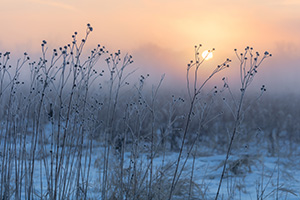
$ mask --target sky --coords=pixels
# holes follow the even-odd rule
[[[194,44],[203,44],[203,50],[216,48],[213,59],[206,61],[203,67],[203,76],[207,75],[216,65],[221,63],[227,58],[233,60],[230,68],[222,75],[228,77],[233,84],[237,84],[238,64],[233,49],[243,50],[247,45],[262,53],[267,51],[273,54],[273,58],[268,59],[263,63],[262,68],[256,78],[254,86],[260,88],[258,84],[265,84],[270,91],[276,93],[300,93],[299,85],[300,61],[300,0],[212,0],[208,1],[200,0],[119,0],[29,0],[1,0],[0,13],[1,24],[0,33],[0,52],[10,51],[17,56],[26,51],[31,55],[38,55],[40,51],[40,44],[42,40],[46,40],[50,47],[56,48],[70,42],[72,33],[76,31],[83,37],[87,23],[91,24],[94,29],[88,40],[87,51],[98,44],[105,45],[109,50],[114,51],[119,50],[132,54],[135,62],[133,68],[138,68],[138,73],[149,73],[154,77],[159,78],[161,74],[166,73],[166,88],[178,84],[184,85],[186,65],[194,56]]]

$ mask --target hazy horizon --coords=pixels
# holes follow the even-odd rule
[[[211,2],[191,0],[186,2],[177,1],[158,1],[134,0],[125,2],[119,1],[99,1],[89,0],[84,2],[67,0],[61,1],[22,0],[10,1],[6,0],[1,3],[0,14],[2,21],[2,30],[0,34],[0,52],[10,51],[15,60],[26,51],[33,59],[37,59],[40,54],[40,44],[43,39],[47,40],[49,48],[56,48],[71,42],[71,35],[77,30],[80,39],[85,33],[85,24],[90,23],[94,29],[89,38],[85,49],[87,53],[99,43],[106,46],[111,52],[118,50],[133,55],[134,63],[130,69],[138,69],[136,77],[140,74],[150,73],[154,84],[162,74],[166,73],[165,84],[169,87],[176,87],[185,83],[186,64],[193,58],[194,45],[203,43],[203,51],[207,49],[216,48],[213,59],[207,61],[203,67],[204,76],[208,74],[216,65],[221,63],[227,58],[232,59],[233,63],[221,76],[227,76],[234,86],[238,84],[238,64],[233,49],[237,48],[240,53],[246,46],[250,46],[262,54],[266,51],[272,53],[273,57],[266,60],[259,71],[253,87],[265,84],[270,93],[300,93],[299,89],[293,87],[300,84],[298,76],[300,61],[300,40],[298,36],[300,32],[299,24],[300,20],[300,2],[292,0],[260,1],[238,1],[234,0],[226,2],[219,0]],[[221,83],[220,77],[216,77],[216,83]]]

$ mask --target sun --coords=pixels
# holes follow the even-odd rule
[[[207,50],[205,50],[202,54],[203,59],[208,60],[212,58],[213,58],[213,53],[211,51]]]

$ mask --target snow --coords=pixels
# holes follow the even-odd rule
[[[269,156],[267,152],[261,151],[257,151],[257,147],[251,150],[243,151],[235,150],[228,160],[226,173],[222,185],[220,193],[220,199],[234,199],[251,200],[263,197],[262,199],[278,199],[285,199],[294,200],[299,199],[300,195],[299,191],[300,169],[300,155],[287,156],[283,153],[276,157]],[[183,184],[179,192],[174,194],[173,199],[185,199],[189,196],[187,190],[191,179],[191,174],[194,161],[194,171],[192,179],[192,199],[204,198],[205,199],[214,199],[220,179],[226,155],[217,153],[206,147],[201,148],[197,148],[197,152],[188,158],[178,183],[179,185]],[[101,186],[103,174],[103,160],[104,150],[103,143],[98,142],[94,142],[91,158],[91,169],[89,177],[88,198],[93,199],[101,199]],[[171,180],[178,157],[178,152],[166,152],[164,153],[159,151],[153,159],[153,174],[163,174],[166,179]],[[34,190],[35,198],[39,198],[41,194],[45,195],[47,191],[47,180],[46,175],[41,177],[41,173],[45,175],[45,166],[43,159],[37,156],[34,173]],[[149,153],[141,151],[136,159],[137,165],[141,171],[146,170],[150,162],[150,158]],[[120,157],[111,150],[109,162],[109,174],[114,174],[119,162]],[[124,155],[124,171],[132,169],[132,154],[128,149]],[[51,126],[45,125],[45,138],[50,137]],[[30,151],[31,136],[27,136],[27,152]],[[181,168],[188,153],[184,152],[181,160],[179,170]],[[50,149],[50,144],[43,144],[44,149]],[[89,149],[85,149],[82,155],[89,153]],[[49,153],[46,161],[50,163]],[[82,162],[86,162],[83,155]],[[22,199],[26,198],[23,193]],[[14,178],[14,174],[12,174],[12,181]],[[43,186],[41,192],[41,182]],[[76,164],[77,158],[74,159]],[[127,175],[123,179],[127,179]]]

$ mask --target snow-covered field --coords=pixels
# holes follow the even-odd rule
[[[260,152],[239,151],[235,151],[229,160],[219,199],[255,200],[253,199],[281,199],[294,200],[299,199],[300,195],[299,189],[300,187],[300,156],[295,156],[289,157],[285,156],[273,157],[264,155]],[[226,154],[217,155],[213,150],[206,148],[200,149],[196,153],[189,157],[178,182],[179,188],[174,194],[173,199],[189,199],[189,184],[192,184],[192,190],[191,199],[214,199],[221,175]],[[101,199],[101,183],[103,176],[103,158],[104,148],[95,143],[91,156],[91,168],[87,195],[87,199]],[[158,152],[153,161],[155,172],[152,174],[163,174],[164,178],[170,180],[173,175],[174,167],[178,158],[178,153],[174,152]],[[34,199],[40,197],[41,187],[42,182],[44,195],[47,188],[47,182],[46,177],[40,177],[41,169],[45,171],[44,164],[40,165],[38,160],[37,163],[34,178],[34,190],[36,195]],[[117,153],[111,153],[109,163],[109,177],[112,178],[119,168],[120,158]],[[142,173],[145,172],[150,163],[149,154],[145,153],[141,153],[138,157],[137,163]],[[129,172],[132,167],[132,156],[130,152],[125,152],[124,157],[124,170]],[[125,184],[128,174],[124,174],[123,180]],[[194,164],[193,177],[190,176]],[[182,161],[187,155],[183,153]],[[89,153],[88,148],[83,152]],[[49,163],[50,156],[46,159]],[[164,188],[169,188],[165,184]]]
[[[42,54],[38,62],[30,61],[27,52],[15,67],[6,67],[10,60],[10,52],[6,52],[0,60],[0,99],[0,199],[84,199],[107,200],[126,199],[130,200],[157,199],[215,199],[219,185],[221,187],[219,199],[253,200],[280,199],[295,200],[300,198],[300,150],[298,98],[290,98],[288,102],[284,96],[277,99],[272,96],[268,98],[266,103],[261,103],[260,98],[267,90],[263,84],[256,94],[248,95],[246,91],[263,60],[272,56],[267,51],[262,54],[254,53],[253,48],[246,47],[244,53],[236,54],[240,63],[241,85],[237,92],[231,92],[227,78],[222,78],[221,87],[205,85],[213,76],[229,67],[230,59],[212,69],[211,75],[206,78],[198,77],[198,69],[205,59],[200,56],[200,45],[195,47],[195,57],[187,66],[187,91],[182,93],[175,88],[175,92],[160,88],[165,76],[149,87],[146,82],[150,75],[139,75],[137,79],[127,78],[136,71],[127,71],[127,67],[133,62],[131,54],[122,55],[120,50],[111,54],[104,46],[98,45],[85,60],[81,58],[86,40],[93,28],[88,23],[85,38],[79,41],[74,33],[72,43],[53,51],[52,57],[47,56],[47,41],[41,43]],[[98,67],[97,61],[104,62]]]

